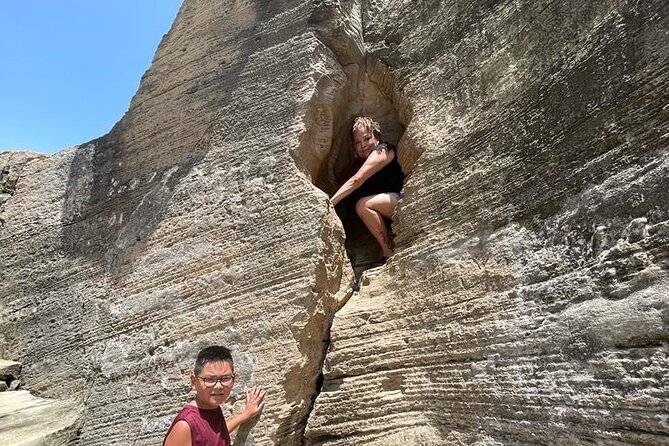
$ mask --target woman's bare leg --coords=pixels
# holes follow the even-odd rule
[[[391,218],[397,205],[399,197],[397,193],[384,193],[361,198],[356,202],[356,212],[366,226],[377,241],[381,247],[383,257],[390,257],[393,253],[390,239],[390,235],[385,223],[383,217]]]

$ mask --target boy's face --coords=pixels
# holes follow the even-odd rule
[[[210,362],[205,364],[199,375],[191,374],[191,383],[196,392],[196,401],[201,408],[214,409],[222,404],[230,395],[234,382],[234,367],[228,362],[222,361],[220,362]],[[212,381],[216,381],[210,388]]]

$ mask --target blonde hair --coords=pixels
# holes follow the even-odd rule
[[[374,136],[378,139],[381,137],[380,124],[369,117],[356,117],[352,129],[352,134],[358,130],[368,131],[372,131]]]

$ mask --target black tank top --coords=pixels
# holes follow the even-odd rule
[[[369,178],[354,192],[355,202],[360,198],[381,193],[393,192],[400,193],[405,176],[397,159],[397,154],[394,146],[390,144],[381,142],[378,146],[385,146],[386,150],[394,151],[395,155],[391,162]]]

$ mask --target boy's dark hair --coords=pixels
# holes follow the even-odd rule
[[[203,349],[198,353],[194,367],[194,374],[198,375],[206,364],[212,362],[229,362],[232,366],[233,360],[231,352],[228,348],[221,346],[211,346]]]

